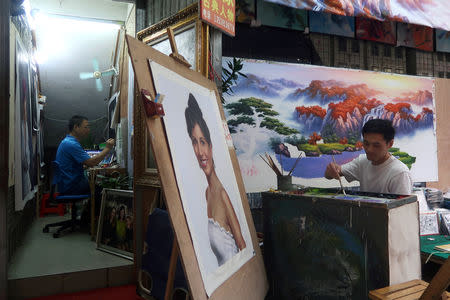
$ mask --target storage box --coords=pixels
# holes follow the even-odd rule
[[[400,199],[393,195],[377,195],[377,197],[368,197],[362,193],[344,196],[332,190],[318,191],[324,195],[307,194],[301,195],[292,195],[284,193],[263,193],[265,263],[271,287],[270,294],[276,299],[367,299],[369,291],[391,285],[421,278],[421,272],[418,205],[416,196],[407,196]]]

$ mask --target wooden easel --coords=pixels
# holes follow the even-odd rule
[[[253,251],[253,256],[208,295],[203,281],[181,198],[171,155],[163,122],[160,116],[164,116],[164,110],[159,99],[152,76],[152,70],[149,65],[149,60],[183,77],[194,84],[212,91],[219,107],[220,119],[225,123],[225,115],[221,106],[219,93],[215,84],[200,73],[188,68],[189,64],[178,54],[171,30],[169,29],[168,33],[172,48],[172,54],[168,56],[130,36],[126,36],[128,48],[142,102],[136,105],[143,105],[147,116],[145,120],[157,166],[164,197],[174,233],[174,239],[171,254],[168,278],[166,285],[165,299],[169,299],[172,293],[177,259],[180,257],[188,285],[191,298],[197,300],[217,300],[221,299],[254,300],[264,299],[268,289],[268,284],[261,252],[248,201],[246,196],[245,189],[236,154],[233,147],[228,147],[232,166],[235,176],[245,219],[248,225]],[[177,101],[177,99],[169,99],[166,101]]]
[[[176,265],[178,258],[179,251],[177,241],[174,236],[172,248],[169,268],[164,300],[169,300],[171,293],[173,289],[173,285],[175,277],[176,269]],[[173,32],[172,28],[168,27],[167,32],[172,52],[169,56],[173,58],[176,61],[190,69],[191,66],[184,57],[180,54],[178,52]]]

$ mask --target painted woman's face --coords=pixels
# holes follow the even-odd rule
[[[192,131],[191,139],[195,154],[197,158],[200,168],[204,171],[206,175],[210,174],[213,168],[212,151],[212,147],[207,141],[205,137],[198,124],[196,124]]]

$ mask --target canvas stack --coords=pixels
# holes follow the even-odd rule
[[[428,205],[430,209],[438,208],[441,207],[444,201],[443,193],[440,190],[432,188],[426,188],[424,191],[425,197]]]

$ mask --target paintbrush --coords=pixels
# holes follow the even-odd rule
[[[300,153],[293,166],[289,172],[288,175],[289,176],[291,175],[297,164],[301,157],[302,153]]]
[[[341,188],[344,195],[346,195],[346,192],[345,191],[340,177],[338,173],[338,178],[340,185]],[[332,159],[335,164],[337,164],[334,157],[334,154],[332,154]]]
[[[273,162],[269,159],[267,153],[266,155],[266,159],[261,155],[259,155],[264,162],[276,173],[276,175],[280,174],[278,173],[278,169],[272,164],[270,163]]]
[[[259,155],[264,162],[272,169],[272,166],[265,160],[261,154],[259,154]]]
[[[281,173],[278,168],[275,164],[273,160],[269,154],[265,153],[265,155],[271,166],[275,173],[279,176],[281,176]]]

